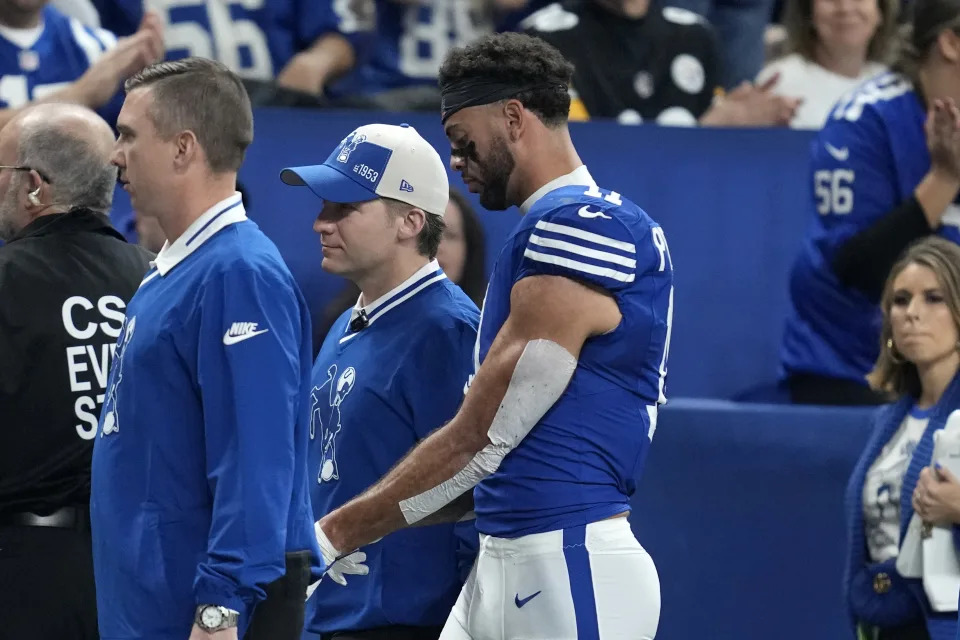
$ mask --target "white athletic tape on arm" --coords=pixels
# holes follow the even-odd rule
[[[552,341],[540,339],[528,342],[517,363],[506,392],[487,434],[490,441],[463,469],[450,479],[425,492],[402,501],[399,505],[408,524],[413,524],[440,509],[495,472],[506,455],[517,446],[561,396],[573,376],[578,361],[567,350]]]

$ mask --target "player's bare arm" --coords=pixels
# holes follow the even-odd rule
[[[511,290],[511,313],[491,347],[471,386],[457,415],[420,444],[377,484],[347,504],[324,517],[318,524],[334,548],[345,551],[354,549],[410,524],[400,504],[439,487],[465,470],[491,443],[489,432],[525,349],[535,341],[545,341],[566,352],[575,361],[588,337],[612,331],[620,323],[621,314],[612,296],[565,277],[540,275],[523,278]]]

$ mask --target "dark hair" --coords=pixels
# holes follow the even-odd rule
[[[927,58],[935,45],[940,33],[948,29],[960,34],[960,2],[956,0],[914,0],[911,4],[909,12],[910,20],[901,30],[900,45],[900,53],[894,66],[895,70],[907,76],[916,83],[920,66]]]
[[[466,250],[464,267],[460,280],[457,284],[478,307],[482,306],[486,288],[485,251],[485,235],[480,222],[473,208],[465,196],[458,190],[450,188],[450,200],[454,202],[461,213]]]
[[[417,247],[420,254],[432,259],[436,257],[441,239],[446,225],[443,218],[436,214],[426,212],[425,217],[425,224],[417,238]]]
[[[174,61],[158,63],[147,67],[126,81],[125,89],[128,93],[139,88],[151,88],[154,102],[149,113],[159,134],[168,139],[186,130],[192,131],[206,154],[211,171],[218,173],[238,170],[243,162],[245,151],[253,140],[253,117],[249,97],[239,77],[221,63],[204,58],[192,57]]]
[[[250,202],[250,198],[246,188],[240,181],[237,181],[236,186],[236,190],[241,194],[241,198],[242,204],[245,210],[249,211],[251,206]]]
[[[524,34],[508,32],[482,37],[465,46],[451,49],[439,69],[438,80],[441,86],[467,78],[506,82],[533,88],[519,92],[514,98],[521,102],[525,108],[536,114],[545,125],[555,127],[567,122],[570,105],[569,87],[574,68],[555,47],[536,37]]]
[[[815,60],[816,45],[820,40],[813,23],[813,0],[788,0],[784,12],[783,24],[786,28],[790,50],[799,54],[809,60]],[[888,64],[896,52],[899,9],[900,0],[876,0],[880,13],[880,21],[875,32],[868,45],[867,59]]]
[[[913,363],[905,360],[895,351],[896,345],[888,347],[887,342],[893,339],[889,313],[893,303],[893,282],[906,267],[912,264],[922,265],[933,271],[943,291],[946,304],[950,309],[957,329],[960,334],[960,246],[939,236],[929,236],[912,244],[893,267],[887,279],[881,301],[883,320],[880,339],[880,355],[867,380],[874,389],[897,396],[909,395],[919,397],[922,390],[917,368]]]
[[[446,226],[442,216],[424,211],[425,217],[425,223],[417,237],[417,252],[431,259],[435,258]],[[383,198],[389,211],[396,216],[403,216],[416,206],[390,198]]]

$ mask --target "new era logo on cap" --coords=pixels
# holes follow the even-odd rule
[[[438,153],[409,125],[372,124],[360,127],[345,137],[322,165],[285,168],[281,173],[281,180],[287,184],[298,186],[307,186],[321,199],[339,203],[362,202],[382,197],[398,200],[437,215],[443,215],[449,198],[449,188],[446,168]]]

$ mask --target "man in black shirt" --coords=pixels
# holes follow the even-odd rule
[[[127,244],[107,220],[117,172],[110,162],[114,142],[112,129],[94,112],[76,105],[46,104],[26,109],[0,131],[0,238],[7,243],[0,248],[0,576],[0,636],[36,640],[98,638],[88,512],[91,453],[110,364],[127,303],[137,289],[152,256],[140,247]]]
[[[666,125],[751,126],[787,125],[800,101],[775,95],[770,91],[777,78],[761,88],[745,84],[719,99],[721,80],[719,44],[712,28],[704,18],[686,10],[672,7],[652,8],[649,0],[561,0],[538,11],[523,21],[521,27],[556,47],[575,67],[572,88],[576,94],[572,103],[571,120],[594,118],[614,118],[623,124],[650,122]]]

